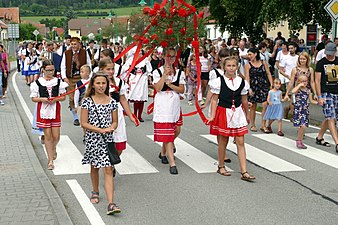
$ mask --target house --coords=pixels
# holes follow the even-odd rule
[[[12,8],[0,8],[0,20],[1,20],[5,23],[20,23],[19,7],[14,7]]]
[[[77,37],[81,38],[83,36],[88,36],[88,34],[92,33],[96,35],[101,33],[102,29],[109,25],[112,21],[109,19],[88,18],[80,18],[78,19],[71,19],[68,23],[68,34],[72,36],[73,37]]]
[[[8,27],[4,22],[0,20],[0,41],[3,42],[3,41],[8,39]]]

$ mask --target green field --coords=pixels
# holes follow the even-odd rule
[[[107,12],[107,17],[108,15],[108,14],[111,10],[119,16],[127,16],[131,14],[133,12],[141,12],[139,11],[143,8],[141,7],[130,7],[126,8],[122,8],[106,9],[102,9],[84,10],[80,10],[84,12],[87,11],[95,11]],[[20,19],[25,21],[38,22],[43,19],[47,19],[45,18],[51,19],[56,18],[54,19],[59,19],[64,18],[61,16],[36,16],[32,17],[21,17]],[[91,17],[94,18],[98,18],[101,16],[96,16],[98,17]],[[80,18],[88,18],[86,17],[77,17]]]

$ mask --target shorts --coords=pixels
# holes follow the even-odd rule
[[[289,79],[284,76],[283,75],[279,73],[278,76],[278,77],[281,81],[281,84],[288,84],[289,83]]]
[[[322,105],[324,115],[326,120],[332,119],[336,119],[337,122],[338,118],[338,94],[324,93],[322,93],[322,95],[325,100],[325,102],[323,106]],[[338,123],[336,123],[337,128],[338,127]]]
[[[201,80],[209,80],[209,72],[201,72]]]

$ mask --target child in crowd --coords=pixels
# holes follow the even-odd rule
[[[197,86],[197,72],[196,61],[196,57],[194,53],[190,56],[190,61],[187,66],[187,74],[186,74],[188,82],[187,81],[188,91],[188,103],[189,105],[193,105],[193,102],[192,102],[195,90]]]
[[[300,149],[306,149],[307,147],[303,144],[303,140],[305,131],[305,128],[308,127],[309,121],[309,103],[308,105],[309,99],[312,104],[317,104],[317,100],[316,102],[312,97],[311,89],[307,88],[308,80],[307,76],[303,75],[300,75],[297,80],[297,84],[295,88],[293,88],[292,92],[294,95],[294,101],[293,99],[294,107],[294,112],[293,119],[294,117],[294,122],[293,122],[295,127],[298,127],[298,133],[296,143],[296,147]]]
[[[277,135],[282,136],[284,136],[284,132],[283,134],[282,129],[283,109],[282,102],[287,100],[282,98],[282,92],[280,91],[281,83],[280,79],[276,78],[275,77],[273,85],[273,89],[268,92],[268,96],[267,101],[268,103],[267,110],[264,116],[264,120],[268,120],[268,126],[264,128],[264,132],[267,133],[273,133],[271,126],[274,121],[277,120],[278,122],[278,130]]]
[[[81,164],[91,164],[91,172],[92,190],[90,200],[93,204],[99,203],[99,169],[103,167],[104,179],[104,186],[108,202],[107,215],[111,215],[121,212],[120,208],[113,202],[114,192],[113,165],[111,163],[107,150],[108,142],[113,142],[113,133],[116,129],[118,124],[118,118],[117,105],[114,99],[109,96],[109,80],[107,74],[100,72],[98,72],[93,74],[87,89],[85,97],[81,105],[81,125],[86,131],[85,137],[86,136],[84,157]]]
[[[30,79],[35,81],[36,80],[40,77],[40,65],[38,59],[37,53],[35,49],[32,49],[28,58],[28,74],[30,77]]]
[[[224,61],[224,68],[225,72],[224,75],[212,80],[209,84],[211,91],[213,94],[211,105],[211,115],[208,120],[210,124],[210,134],[217,135],[218,147],[218,157],[219,163],[217,173],[224,176],[231,176],[231,173],[226,170],[224,164],[224,160],[225,150],[230,136],[236,137],[236,141],[238,156],[240,164],[241,176],[242,180],[250,181],[255,179],[255,177],[249,174],[246,167],[246,153],[244,143],[244,135],[248,133],[247,127],[249,120],[247,95],[249,87],[249,85],[245,80],[235,74],[238,68],[238,60],[234,57],[227,57]]]
[[[66,88],[68,84],[53,76],[55,71],[53,63],[50,59],[43,61],[42,70],[43,76],[31,84],[30,88],[31,92],[30,96],[33,102],[38,102],[37,111],[37,117],[36,124],[38,128],[43,128],[45,139],[45,146],[47,153],[48,158],[48,162],[47,169],[52,170],[54,169],[54,164],[53,160],[55,160],[57,156],[56,149],[56,145],[58,144],[60,137],[61,115],[61,106],[60,101],[65,101],[65,96],[59,97],[58,96],[66,92]]]

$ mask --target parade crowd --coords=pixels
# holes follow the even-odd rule
[[[91,164],[90,176],[92,184],[90,199],[94,205],[100,202],[99,181],[99,169],[102,168],[104,176],[104,187],[108,202],[107,215],[118,213],[122,211],[114,202],[114,178],[116,173],[112,159],[107,149],[114,148],[120,156],[126,148],[127,135],[125,116],[137,127],[142,123],[145,103],[153,97],[154,141],[163,143],[159,158],[163,164],[169,164],[169,172],[174,175],[178,174],[174,155],[176,151],[175,140],[180,134],[183,121],[180,103],[185,100],[193,110],[195,100],[207,115],[207,123],[210,127],[210,134],[217,135],[218,149],[218,164],[217,173],[224,176],[232,176],[223,164],[231,162],[225,151],[230,138],[236,144],[242,180],[253,181],[256,177],[249,174],[246,167],[245,134],[252,132],[274,133],[283,137],[282,118],[290,119],[298,132],[295,145],[299,150],[308,148],[303,143],[305,130],[309,125],[309,104],[317,104],[323,107],[324,119],[315,142],[319,145],[330,147],[329,143],[322,137],[328,128],[336,144],[335,149],[338,154],[337,118],[338,112],[338,64],[337,51],[338,39],[331,41],[324,35],[315,52],[315,67],[311,67],[311,59],[302,39],[295,37],[286,40],[280,32],[274,40],[266,39],[257,45],[244,38],[231,37],[227,40],[220,38],[213,40],[200,38],[199,57],[201,67],[197,68],[197,57],[191,45],[179,52],[178,45],[166,48],[158,47],[127,74],[135,56],[141,58],[150,48],[144,48],[137,56],[134,48],[118,60],[113,59],[127,47],[119,43],[109,43],[104,39],[99,45],[92,40],[86,45],[82,43],[79,38],[67,36],[62,44],[54,42],[31,43],[20,43],[16,51],[18,71],[25,77],[25,81],[30,87],[32,101],[36,103],[32,131],[41,136],[41,142],[45,145],[48,156],[47,169],[54,170],[54,161],[57,157],[56,147],[60,138],[61,116],[61,101],[68,99],[69,115],[73,116],[73,125],[83,127],[80,135],[85,146],[85,150],[82,164]],[[1,73],[0,104],[4,104],[2,100],[5,96],[9,69],[8,56],[0,44],[0,61]],[[256,121],[256,111],[261,108],[261,120]],[[277,120],[278,130],[272,131],[272,125]],[[281,102],[287,102],[285,108]],[[200,78],[197,71],[201,71]]]

